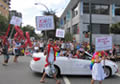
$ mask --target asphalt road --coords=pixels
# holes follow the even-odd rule
[[[29,63],[32,58],[30,57],[23,56],[19,57],[19,61],[18,63],[14,63],[13,61],[13,57],[12,55],[9,61],[8,66],[3,66],[2,64],[3,60],[3,56],[0,56],[0,84],[40,84],[40,81],[42,74],[34,73],[30,70],[29,65]],[[59,79],[61,80],[61,84],[90,84],[91,78],[91,76],[61,76]],[[120,76],[116,75],[114,76],[113,76],[109,78],[104,80],[103,83],[104,84],[120,84]],[[55,81],[54,80],[50,78],[46,78],[46,83],[44,84],[55,84]],[[117,62],[117,63],[119,66],[120,68],[120,62]],[[94,83],[97,84],[99,83]],[[120,72],[120,69],[119,70]]]
[[[3,66],[2,64],[3,60],[3,56],[0,56],[0,84],[40,84],[40,81],[42,74],[34,73],[30,70],[29,65],[30,60],[32,59],[31,57],[27,57],[23,56],[19,57],[19,59],[18,63],[14,63],[13,61],[13,57],[12,55],[9,61],[8,66]],[[47,78],[46,79],[46,83],[44,84],[55,84],[55,81],[53,79]],[[62,76],[60,79],[62,84],[64,84],[64,81],[62,80]]]

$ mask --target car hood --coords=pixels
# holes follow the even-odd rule
[[[45,56],[44,53],[40,52],[38,53],[33,53],[32,57],[38,57]]]

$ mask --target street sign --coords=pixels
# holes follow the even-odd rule
[[[37,31],[48,30],[54,30],[54,20],[53,16],[36,16],[36,21]]]
[[[56,37],[63,38],[64,38],[65,34],[65,31],[62,29],[57,29],[56,32]]]
[[[96,52],[97,51],[108,50],[112,49],[112,37],[110,36],[107,36],[103,37],[98,37],[96,38],[95,47]]]
[[[17,16],[12,16],[12,20],[11,18],[10,24],[11,24],[15,25],[20,26],[22,22],[22,18],[16,17]]]

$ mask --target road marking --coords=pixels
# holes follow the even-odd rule
[[[115,74],[120,77],[120,74],[118,73]]]
[[[63,81],[64,79],[65,84],[71,84],[69,80],[66,76],[63,76]]]

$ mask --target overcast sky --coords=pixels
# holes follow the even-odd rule
[[[35,23],[36,25],[35,20],[35,16],[41,16],[42,15],[42,11],[46,10],[46,8],[44,6],[40,5],[34,5],[34,3],[38,3],[41,2],[41,3],[46,5],[49,9],[56,10],[58,16],[60,16],[63,11],[68,3],[69,3],[70,0],[11,0],[11,10],[17,10],[17,11],[22,13],[23,16],[22,21],[23,25],[27,25],[27,24],[31,25],[35,27]]]

